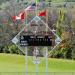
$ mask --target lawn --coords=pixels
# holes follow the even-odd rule
[[[1,53],[0,56],[0,72],[15,72],[13,73],[18,72],[26,72],[25,69],[25,56],[13,54],[5,54]],[[71,60],[69,60],[57,59],[49,58],[48,61],[49,65],[48,63],[48,72],[75,72],[75,61]],[[34,63],[33,65],[33,58],[32,57],[28,57],[28,72],[36,72],[36,67]],[[39,72],[45,72],[45,58],[40,58],[40,63],[38,68]]]

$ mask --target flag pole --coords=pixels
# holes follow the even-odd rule
[[[48,48],[46,46],[46,75],[48,75]],[[46,7],[46,35],[48,31],[48,9]]]
[[[36,63],[36,75],[38,75],[39,70],[38,69],[38,63]],[[36,0],[36,8],[35,13],[36,11],[36,17],[37,15],[37,5],[38,1]],[[37,51],[38,48],[39,47],[35,47]],[[37,33],[37,29],[36,27],[36,31]]]
[[[25,64],[26,62],[25,67],[26,65],[25,69],[26,67],[26,75],[28,75],[28,51],[26,46],[25,49]],[[25,16],[26,15],[26,19],[24,20],[26,20],[25,25],[27,26],[27,10],[25,10],[25,14],[26,13],[25,15],[24,13],[24,18]]]
[[[45,12],[46,10],[46,33],[48,30],[48,9],[46,8]]]

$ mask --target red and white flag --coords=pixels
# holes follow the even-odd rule
[[[15,21],[16,20],[24,20],[25,14],[25,12],[20,13],[18,16],[14,16],[11,18]]]

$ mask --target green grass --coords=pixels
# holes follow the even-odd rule
[[[8,54],[0,54],[0,72],[25,72],[25,56],[20,55]],[[51,72],[75,72],[75,61],[71,60],[56,59],[49,58],[48,61],[49,65],[48,66],[48,71]],[[33,61],[32,57],[28,57],[28,72],[36,72],[36,66],[33,64],[32,59]],[[40,58],[40,62],[41,62],[39,65],[39,69],[38,67],[39,71],[40,72],[45,72],[45,58]]]

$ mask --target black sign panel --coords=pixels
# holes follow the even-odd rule
[[[35,36],[23,35],[24,36],[20,36],[20,46],[51,46],[52,44],[51,38],[47,36]]]

